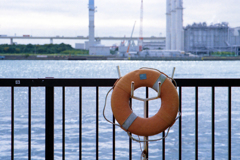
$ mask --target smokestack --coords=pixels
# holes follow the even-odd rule
[[[171,0],[171,50],[176,50],[176,5],[175,1],[176,2],[175,0]]]
[[[182,45],[183,43],[182,41],[183,37],[182,39],[183,35],[183,16],[182,18],[183,13],[182,0],[177,0],[176,5],[176,49],[179,50],[183,50]]]
[[[95,29],[94,22],[94,12],[95,14],[94,0],[89,0],[89,47],[94,46],[94,27]]]
[[[171,50],[171,0],[167,0],[166,3],[166,50]]]

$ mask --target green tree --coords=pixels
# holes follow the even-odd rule
[[[4,47],[4,52],[7,53],[8,53],[9,49],[9,47]]]

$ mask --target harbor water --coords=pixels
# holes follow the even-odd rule
[[[124,75],[131,71],[144,67],[155,68],[171,76],[173,67],[176,67],[175,78],[240,78],[239,61],[109,61],[40,61],[42,60],[30,61],[4,60],[0,62],[0,78],[43,78],[47,77],[62,78],[118,78],[116,66],[120,66],[121,74]],[[88,160],[96,158],[96,92],[95,87],[83,87],[82,92],[82,159]],[[28,87],[15,87],[14,92],[14,149],[15,159],[27,159],[28,155]],[[32,107],[31,150],[32,159],[45,159],[45,87],[32,87],[32,98],[31,103]],[[66,159],[78,159],[79,153],[79,87],[66,87],[66,97],[65,101],[66,105],[65,151]],[[219,160],[224,160],[228,158],[228,88],[226,87],[215,87],[215,158]],[[195,155],[195,88],[191,87],[182,87],[182,159],[194,159]],[[199,111],[198,146],[198,154],[200,160],[211,160],[211,104],[211,87],[199,87],[198,100]],[[0,160],[10,159],[11,147],[11,87],[0,87]],[[112,159],[112,125],[105,121],[102,115],[105,97],[110,87],[99,87],[99,159],[105,160]],[[232,86],[232,159],[236,160],[240,158],[240,115],[240,88]],[[62,87],[54,87],[54,105],[55,109],[54,124],[54,155],[55,159],[61,159],[62,153]],[[178,133],[179,126],[177,121],[173,126],[166,140],[166,159],[178,159]],[[121,160],[128,159],[129,139],[126,133],[121,129],[116,126],[116,159]],[[149,142],[149,160],[157,160],[162,158],[162,141]],[[161,99],[149,101],[149,116],[153,116],[160,108]],[[139,116],[143,117],[143,103],[133,99],[133,111]],[[139,143],[133,141],[132,150],[133,159],[140,159],[141,151]],[[110,97],[107,102],[106,117],[112,120]],[[145,96],[145,88],[140,88],[136,90],[136,96],[141,97]],[[150,97],[154,97],[157,93],[150,89]],[[162,134],[151,137],[151,139],[160,138]]]

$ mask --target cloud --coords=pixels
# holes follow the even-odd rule
[[[30,31],[33,35],[50,34],[71,34],[88,35],[88,0],[37,0],[39,1],[31,0],[1,0],[0,5],[0,26],[1,34],[9,34],[20,33]],[[131,32],[134,21],[137,21],[136,28],[134,33],[137,37],[139,33],[140,11],[141,0],[95,0],[95,6],[97,6],[97,11],[95,15],[95,28],[98,35],[107,36],[123,35]],[[194,22],[202,22],[206,21],[206,23],[227,21],[232,26],[240,26],[240,20],[239,22],[240,13],[238,8],[240,1],[238,0],[203,0],[199,1],[183,0],[184,14],[184,26],[185,26]],[[165,36],[166,16],[166,0],[158,1],[160,0],[144,0],[143,31],[143,35],[148,36],[155,35],[159,35],[160,31]]]
[[[230,26],[235,27],[236,27],[237,24],[240,25],[240,22],[237,17],[240,17],[240,13],[238,7],[236,7],[240,5],[240,1],[236,0],[214,0],[208,1],[210,0],[193,1],[189,0],[185,0],[183,6],[184,4],[184,25],[192,24],[194,22],[207,22],[208,24],[212,23],[225,22],[229,22]]]

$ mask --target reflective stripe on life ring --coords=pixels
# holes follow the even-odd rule
[[[116,83],[112,94],[111,101],[111,105],[113,113],[116,119],[122,128],[123,129],[137,135],[144,136],[148,136],[155,135],[162,132],[174,124],[178,111],[179,103],[178,94],[175,87],[169,79],[163,74],[157,71],[149,69],[140,69],[129,73],[123,77]],[[158,90],[158,84],[159,80],[162,83],[161,88],[161,93],[159,98],[161,98],[161,107],[157,113],[153,116],[149,118],[144,118],[136,116],[131,109],[129,105],[129,99],[131,96],[131,84],[132,80],[134,83],[134,89],[141,87],[150,87],[156,91]]]

